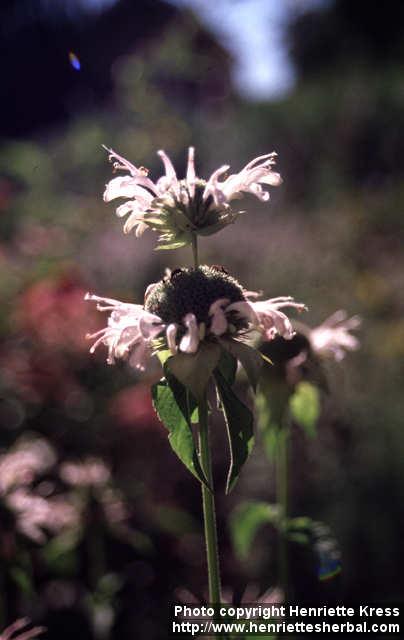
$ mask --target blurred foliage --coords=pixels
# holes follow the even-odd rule
[[[2,449],[8,455],[24,433],[33,432],[51,444],[56,462],[19,485],[34,498],[72,500],[80,515],[72,531],[55,532],[40,524],[46,544],[18,532],[7,493],[0,493],[11,519],[0,525],[2,567],[2,627],[26,612],[48,626],[50,638],[166,637],[165,611],[179,586],[203,595],[205,576],[198,483],[180,466],[152,409],[149,386],[160,378],[158,365],[141,378],[125,366],[106,367],[102,353],[90,357],[84,335],[104,322],[82,301],[86,290],[141,303],[146,285],[160,278],[165,268],[192,262],[187,248],[168,256],[153,252],[151,237],[124,236],[111,207],[102,203],[103,184],[112,176],[102,143],[157,175],[162,170],[154,152],[163,147],[183,167],[186,146],[195,144],[198,175],[203,177],[226,161],[236,170],[253,157],[276,148],[284,184],[267,208],[251,198],[246,216],[217,236],[201,242],[202,261],[224,264],[252,290],[263,290],[270,296],[290,294],[308,303],[312,326],[341,306],[364,317],[361,350],[327,371],[329,389],[314,439],[307,439],[301,430],[293,430],[292,513],[306,513],[330,526],[342,550],[342,569],[337,588],[305,571],[305,560],[297,553],[293,563],[296,595],[310,593],[312,599],[395,600],[402,596],[402,527],[404,483],[402,475],[403,353],[402,243],[404,192],[402,184],[404,108],[401,3],[394,2],[385,11],[359,10],[354,21],[348,8],[358,4],[340,1],[301,17],[290,29],[290,44],[299,74],[295,91],[278,102],[244,103],[233,93],[229,78],[231,60],[187,12],[168,14],[156,30],[124,51],[117,30],[109,33],[116,56],[109,61],[114,92],[99,102],[76,98],[63,127],[52,124],[3,141],[0,156],[0,296],[2,300],[0,362],[0,416]],[[274,563],[269,532],[259,533],[245,564],[233,555],[225,525],[228,512],[242,499],[273,503],[274,485],[265,455],[258,444],[232,497],[218,501],[224,581],[242,591],[249,580],[256,580],[263,590],[274,584]],[[84,462],[90,457],[101,461],[111,474],[102,491],[79,483],[70,487],[60,475],[63,464]],[[227,458],[226,443],[216,434],[216,480],[224,492]],[[314,399],[306,391],[298,404],[312,426]],[[126,508],[111,529],[111,496]],[[53,100],[52,83],[48,85],[45,99]],[[322,539],[310,530],[311,541]]]

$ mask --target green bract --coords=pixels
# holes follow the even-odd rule
[[[203,195],[206,183],[201,180],[195,186],[195,192],[193,197],[189,196],[186,186],[180,183],[180,197],[175,197],[171,194],[156,198],[151,202],[150,211],[143,214],[143,222],[150,228],[159,233],[158,245],[157,249],[176,249],[191,243],[196,235],[207,236],[216,233],[235,220],[240,212],[234,211],[228,207],[219,207],[214,205],[212,195],[204,200]]]

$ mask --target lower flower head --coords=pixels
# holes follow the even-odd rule
[[[113,363],[115,359],[130,356],[132,365],[142,370],[153,351],[168,348],[173,355],[180,351],[191,354],[196,353],[202,340],[214,341],[221,337],[242,338],[252,330],[259,330],[269,341],[278,335],[290,340],[294,334],[290,320],[280,309],[287,306],[296,308],[299,312],[305,308],[303,304],[295,303],[290,296],[254,302],[248,299],[252,294],[245,291],[241,285],[221,267],[202,266],[197,269],[177,269],[157,283],[148,286],[144,306],[125,303],[88,294],[86,299],[98,301],[98,310],[111,312],[107,327],[88,337],[97,338],[90,351],[94,351],[101,342],[108,347],[108,362]]]
[[[214,303],[221,300],[226,300],[226,305],[245,300],[243,289],[240,284],[221,267],[212,267],[202,266],[197,269],[177,269],[172,272],[169,277],[163,279],[148,291],[145,302],[145,309],[151,313],[160,316],[165,323],[181,323],[187,314],[193,314],[199,324],[204,323],[206,327],[212,326],[212,317],[211,308]]]

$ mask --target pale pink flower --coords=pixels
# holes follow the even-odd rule
[[[292,339],[295,333],[290,320],[287,315],[279,309],[286,307],[295,308],[299,313],[307,309],[304,304],[295,302],[293,298],[289,296],[284,296],[261,301],[243,301],[230,304],[226,309],[226,314],[232,311],[245,318],[252,326],[252,327],[261,331],[267,340],[272,340],[277,334],[287,340]]]
[[[55,453],[47,442],[43,439],[39,438],[35,440],[27,439],[23,441],[19,441],[15,449],[0,456],[0,495],[9,491],[16,486],[25,486],[30,484],[38,474],[43,473],[55,463],[56,459]]]
[[[105,344],[108,348],[107,362],[112,365],[116,358],[125,358],[131,354],[131,364],[136,368],[144,370],[148,359],[151,355],[151,341],[165,329],[165,325],[158,316],[147,312],[142,305],[130,304],[107,298],[103,298],[89,293],[85,295],[86,300],[97,301],[97,309],[101,311],[111,311],[107,327],[87,337],[90,339],[95,338],[96,340],[90,350],[92,354],[100,343]]]
[[[133,367],[143,370],[154,350],[169,349],[172,355],[179,353],[195,354],[204,339],[213,340],[226,335],[233,338],[244,337],[253,330],[261,331],[268,341],[279,335],[289,340],[295,335],[289,317],[280,309],[288,307],[301,311],[306,309],[305,305],[296,302],[290,297],[282,297],[261,301],[249,301],[246,296],[259,296],[253,292],[247,292],[226,273],[219,277],[220,271],[214,268],[202,267],[197,270],[182,270],[168,274],[161,282],[148,287],[146,291],[145,307],[87,294],[86,299],[96,301],[98,310],[110,312],[107,327],[88,337],[96,339],[90,351],[94,351],[100,343],[108,347],[108,363],[113,363],[116,358],[127,358]],[[176,311],[176,305],[183,309],[184,316]],[[190,309],[190,300],[194,305]],[[216,290],[218,294],[215,301]]]
[[[13,513],[16,531],[38,543],[46,542],[45,531],[55,534],[67,526],[73,526],[77,520],[77,512],[74,505],[64,496],[55,496],[45,497],[36,492],[32,487],[32,483],[55,463],[56,457],[50,445],[43,439],[20,441],[13,450],[0,456],[0,499],[6,508]]]
[[[108,353],[107,360],[108,364],[114,364],[116,358],[129,358],[129,365],[144,372],[148,361],[153,354],[153,340],[162,334],[165,334],[168,346],[173,354],[179,350],[185,353],[195,353],[198,349],[200,339],[198,323],[194,314],[190,313],[183,318],[183,324],[186,330],[177,348],[176,339],[178,327],[173,323],[166,327],[159,316],[148,312],[140,305],[125,303],[113,299],[103,298],[89,293],[85,295],[86,300],[97,301],[97,309],[101,311],[111,311],[107,327],[86,337],[96,340],[90,350],[92,354],[101,343],[108,347]]]
[[[210,307],[209,311],[209,315],[211,318],[211,322],[210,331],[214,334],[218,336],[222,335],[227,331],[228,327],[228,322],[223,307],[229,307],[230,300],[226,298],[222,298],[214,302]]]
[[[258,157],[248,163],[239,173],[230,175],[225,179],[221,181],[218,179],[229,170],[229,165],[224,165],[214,172],[207,182],[204,193],[205,198],[210,195],[212,196],[216,205],[220,206],[231,201],[233,199],[241,196],[242,192],[246,192],[251,193],[262,201],[268,201],[270,197],[269,193],[263,190],[262,185],[271,186],[279,186],[282,181],[281,176],[277,173],[272,171],[272,167],[276,162],[276,153],[272,152]]]
[[[38,636],[46,631],[46,627],[38,626],[33,627],[26,629],[30,624],[30,620],[27,618],[20,618],[15,621],[0,633],[0,640],[29,640]]]
[[[78,462],[66,462],[60,465],[60,476],[65,482],[72,486],[100,486],[104,485],[109,481],[111,474],[109,469],[103,462],[103,461],[96,458],[89,457],[82,461]]]
[[[136,226],[136,237],[141,235],[148,226],[144,221],[143,215],[153,210],[152,204],[155,199],[165,198],[173,207],[176,199],[186,205],[194,197],[196,180],[194,164],[194,148],[190,147],[188,151],[188,161],[186,179],[179,182],[174,168],[170,159],[164,151],[160,150],[158,154],[162,160],[166,174],[154,182],[148,177],[148,171],[143,168],[138,168],[112,150],[108,149],[110,161],[114,161],[114,170],[129,170],[130,176],[113,178],[106,186],[103,197],[105,203],[117,198],[130,198],[128,202],[118,207],[115,213],[120,217],[130,214],[124,226],[124,232],[128,233]]]
[[[179,179],[168,155],[162,150],[158,151],[166,173],[154,182],[149,178],[147,169],[137,167],[110,149],[107,149],[115,170],[127,171],[130,175],[116,177],[107,183],[103,197],[106,203],[118,198],[124,198],[128,201],[117,207],[116,214],[120,217],[129,215],[124,225],[124,232],[128,233],[135,228],[137,238],[149,227],[159,232],[163,248],[171,248],[188,244],[191,240],[193,234],[209,235],[218,231],[234,221],[239,212],[231,209],[230,202],[245,193],[251,193],[264,202],[269,200],[269,193],[264,190],[263,186],[278,186],[282,181],[280,175],[273,171],[276,153],[262,155],[249,162],[240,172],[222,179],[230,165],[224,165],[214,171],[206,182],[195,174],[194,148],[190,146],[185,179]]]
[[[7,495],[5,501],[7,505],[13,512],[16,518],[16,527],[20,533],[40,544],[46,542],[45,530],[51,533],[57,533],[68,527],[76,526],[78,519],[78,514],[75,506],[62,496],[56,496],[52,498],[45,498],[36,494],[25,488],[18,488]]]
[[[193,313],[189,313],[183,318],[183,323],[187,329],[186,333],[181,339],[179,347],[180,351],[191,354],[197,352],[199,345],[199,329],[196,317]]]
[[[354,316],[348,319],[348,314],[343,310],[338,310],[317,327],[308,330],[307,335],[314,352],[321,356],[332,356],[336,361],[340,361],[345,357],[346,351],[350,351],[357,350],[360,345],[359,340],[349,332],[357,328],[361,325],[361,320],[359,316]]]

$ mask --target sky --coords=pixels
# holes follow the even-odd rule
[[[284,37],[285,27],[292,16],[310,8],[324,4],[325,0],[169,0],[173,5],[191,8],[232,54],[235,61],[234,80],[237,89],[243,97],[254,99],[274,99],[282,97],[294,86],[295,74],[288,55],[287,44]]]

